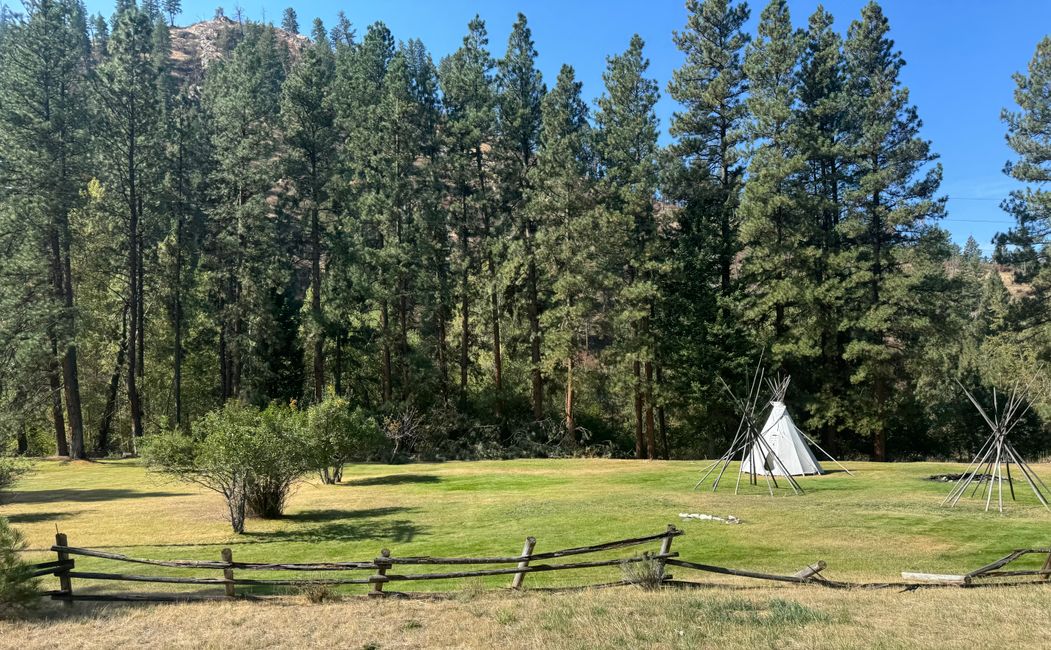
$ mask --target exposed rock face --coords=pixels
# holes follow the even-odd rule
[[[243,27],[237,22],[224,16],[215,19],[196,23],[185,27],[171,27],[172,58],[177,73],[188,78],[198,78],[211,63],[224,57],[237,41],[238,32]],[[297,58],[305,45],[309,43],[309,39],[302,35],[289,33],[279,28],[274,28],[277,38],[286,45],[293,60]]]

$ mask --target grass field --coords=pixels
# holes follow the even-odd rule
[[[733,496],[732,484],[716,493],[690,490],[704,463],[595,460],[537,460],[349,467],[340,487],[307,482],[296,491],[283,520],[249,520],[245,536],[231,534],[219,496],[150,475],[132,461],[83,463],[40,462],[0,507],[0,511],[28,537],[34,562],[54,558],[47,550],[58,526],[74,545],[108,549],[140,557],[216,559],[225,545],[242,561],[366,560],[386,546],[397,555],[514,555],[528,534],[537,537],[537,552],[656,532],[673,522],[687,532],[673,544],[684,560],[789,574],[820,558],[828,563],[827,578],[846,580],[898,580],[900,570],[963,573],[1019,547],[1051,546],[1051,516],[1024,487],[1004,515],[983,512],[984,502],[964,500],[955,510],[939,506],[950,485],[923,480],[929,475],[963,469],[952,464],[848,464],[856,477],[840,472],[801,480],[806,496],[766,496],[764,487]],[[629,588],[519,595],[485,591],[508,584],[505,577],[452,583],[411,583],[411,587],[463,591],[446,601],[370,601],[353,598],[336,604],[310,605],[297,596],[277,604],[239,603],[101,608],[78,604],[70,614],[50,607],[26,622],[0,623],[0,645],[43,646],[60,633],[73,646],[116,645],[148,631],[147,645],[262,645],[260,634],[284,646],[335,642],[348,647],[482,646],[498,640],[507,646],[634,647],[660,644],[687,647],[751,644],[820,647],[869,646],[894,647],[973,645],[977,639],[1039,647],[1046,639],[1041,626],[1051,613],[1051,586],[909,592],[832,592],[818,588],[749,583],[676,568],[675,577],[706,583],[707,588],[651,593]],[[565,586],[620,579],[619,568],[528,575],[527,587]],[[681,512],[738,516],[742,525],[678,519]],[[78,558],[79,570],[115,569],[114,565]],[[179,640],[175,629],[195,620],[195,636]],[[84,593],[101,587],[77,580],[76,589]],[[1051,479],[1051,466],[1034,465],[1047,482]],[[994,625],[968,631],[986,615]]]

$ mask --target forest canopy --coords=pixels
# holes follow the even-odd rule
[[[1051,201],[1042,187],[1051,179],[1051,38],[1041,42],[1002,118],[1014,158],[1005,171],[1028,187],[1003,199],[1018,225],[997,237],[994,258],[985,258],[973,238],[961,249],[938,224],[946,212],[936,145],[923,138],[921,114],[899,77],[905,63],[880,4],[871,1],[841,34],[820,5],[798,30],[784,0],[761,6],[755,33],[744,30],[751,11],[743,1],[686,0],[687,23],[671,35],[684,60],[665,88],[653,78],[640,36],[608,56],[600,96],[585,97],[571,64],[544,80],[527,18],[520,13],[506,43],[491,43],[481,16],[468,22],[460,48],[436,62],[419,39],[400,40],[380,21],[358,31],[341,11],[335,26],[314,20],[304,36],[295,9],[285,10],[280,28],[216,11],[215,20],[176,28],[179,2],[119,0],[111,17],[89,16],[80,0],[27,0],[20,11],[0,11],[0,442],[17,453],[85,457],[137,452],[141,438],[182,429],[229,404],[310,406],[332,396],[382,428],[399,453],[428,459],[588,453],[683,458],[719,455],[739,418],[721,383],[744,387],[760,358],[769,371],[793,376],[789,396],[801,427],[835,455],[882,459],[968,456],[984,438],[983,426],[956,387],[956,379],[981,394],[1030,382],[1036,405],[1013,435],[1025,454],[1051,451],[1051,259]],[[654,113],[662,92],[678,106],[667,126]]]

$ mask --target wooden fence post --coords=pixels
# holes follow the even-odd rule
[[[527,557],[532,554],[536,541],[534,537],[530,536],[526,538],[521,555]],[[522,572],[514,574],[511,585],[511,589],[521,589],[526,574]],[[529,559],[524,559],[518,563],[517,568],[523,569],[529,566]]]
[[[383,594],[383,585],[386,581],[385,577],[387,570],[391,565],[389,560],[390,554],[389,549],[381,549],[381,557],[374,559],[377,566],[377,574],[373,578],[383,578],[371,582],[371,588],[368,595],[371,597],[383,597],[387,594]]]
[[[1043,565],[1041,570],[1046,572],[1051,570],[1051,551],[1049,551],[1048,556]],[[1047,581],[1051,581],[1051,573],[1045,573],[1043,577]]]
[[[68,607],[73,605],[72,594],[72,582],[69,573],[69,567],[66,566],[59,569],[56,574],[59,578],[61,592],[65,592],[64,604]],[[56,533],[55,540],[56,546],[64,547],[68,546],[68,542],[66,534],[62,533]],[[57,558],[59,562],[69,563],[70,559],[69,554],[62,549],[57,552]]]
[[[227,582],[224,584],[226,597],[232,599],[236,597],[235,590],[235,585],[233,584],[234,576],[232,566],[223,569],[223,577]],[[222,561],[232,565],[232,550],[229,548],[223,548],[221,552]]]
[[[659,553],[662,556],[670,555],[672,542],[677,531],[676,527],[672,524],[667,525],[666,535],[662,540],[662,541]],[[671,578],[671,575],[665,575],[666,565],[666,557],[661,557],[659,561],[661,570],[661,580],[663,581]]]

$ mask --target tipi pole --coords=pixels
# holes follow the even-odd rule
[[[827,458],[845,471],[848,475],[853,476],[852,472],[843,465],[826,451],[808,435],[797,427],[797,429],[804,437],[808,441],[816,448]]]

